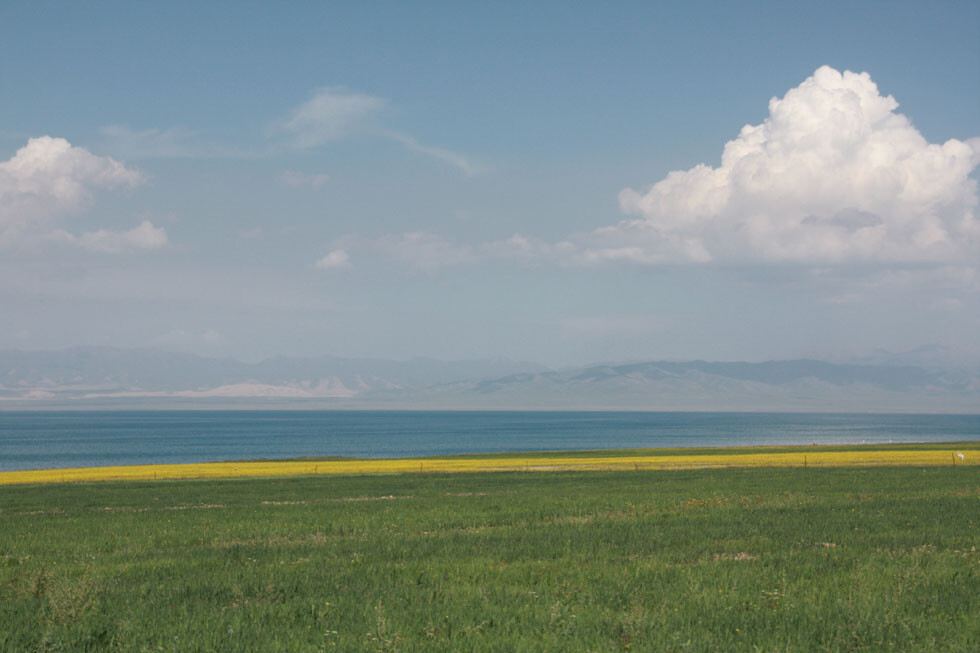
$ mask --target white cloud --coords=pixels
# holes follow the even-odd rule
[[[399,234],[389,234],[370,242],[372,247],[383,254],[419,269],[430,272],[442,267],[477,262],[481,258],[479,252],[470,246],[458,243],[434,234],[418,232]]]
[[[321,146],[344,135],[351,126],[384,105],[384,100],[371,96],[328,87],[318,90],[312,98],[297,108],[279,124],[279,129],[292,135],[292,142],[295,147],[303,149]]]
[[[330,252],[315,263],[314,267],[322,270],[344,268],[350,267],[350,258],[346,251],[342,249],[337,249]]]
[[[316,173],[308,174],[296,171],[285,171],[277,178],[279,183],[290,188],[299,188],[308,187],[314,189],[318,189],[329,181],[329,175],[322,173]]]
[[[274,130],[291,135],[291,145],[299,150],[320,147],[347,135],[355,125],[386,105],[382,98],[338,88],[327,87],[319,90],[306,102],[302,104],[275,125]],[[472,176],[480,172],[479,167],[466,157],[454,151],[421,143],[411,135],[396,131],[375,130],[375,134],[391,139],[411,151],[419,153],[459,169],[467,176]],[[287,172],[280,179],[281,183],[295,187],[307,185],[311,180],[300,173]],[[318,186],[327,181],[324,177]]]
[[[78,245],[90,251],[108,253],[117,253],[132,250],[147,250],[158,249],[168,244],[168,238],[164,229],[156,227],[148,220],[144,220],[138,227],[125,231],[119,231],[102,229],[92,232],[87,232],[73,239]]]
[[[725,145],[720,167],[700,164],[688,170],[675,171],[643,192],[625,188],[620,195],[621,210],[637,217],[577,238],[583,260],[626,260],[644,263],[681,261],[904,262],[942,263],[975,257],[980,239],[976,182],[968,176],[980,161],[980,139],[950,140],[941,145],[928,143],[904,115],[895,112],[898,104],[891,96],[882,96],[867,73],[840,72],[825,66],[783,97],[770,99],[768,116],[762,124],[745,126],[737,138]]]
[[[144,180],[143,175],[108,157],[96,156],[84,149],[71,146],[66,139],[45,136],[31,139],[8,160],[0,162],[0,246],[10,246],[28,239],[44,238],[55,231],[60,217],[80,210],[89,203],[95,189],[138,185]]]
[[[85,149],[72,146],[66,139],[44,136],[31,139],[8,160],[0,163],[0,246],[14,246],[28,242],[59,241],[97,252],[112,253],[135,249],[156,249],[167,244],[166,232],[146,220],[128,232],[101,229],[76,236],[60,227],[63,216],[82,210],[91,201],[95,189],[139,185],[144,179],[140,172],[129,169],[112,158],[93,155]]]
[[[388,235],[374,241],[354,241],[415,267],[431,271],[441,267],[492,260],[544,261],[562,265],[698,263],[799,263],[845,269],[860,276],[874,269],[895,269],[894,275],[919,278],[938,266],[973,271],[980,253],[977,183],[969,176],[980,162],[980,138],[931,145],[897,109],[898,103],[890,96],[882,96],[869,76],[822,67],[796,88],[769,102],[769,115],[762,124],[745,126],[737,138],[725,145],[720,167],[704,165],[671,173],[642,193],[625,188],[619,196],[622,210],[637,217],[551,243],[517,234],[508,239],[471,245],[420,232]],[[960,288],[971,283],[963,277]]]
[[[389,132],[388,135],[393,139],[400,143],[408,149],[425,155],[457,168],[463,172],[467,177],[471,177],[479,172],[478,168],[464,156],[455,152],[441,148],[425,145],[420,143],[414,138],[406,134],[395,132]]]
[[[543,261],[563,262],[577,254],[573,245],[565,242],[554,245],[516,234],[506,239],[471,245],[435,234],[424,232],[389,233],[375,239],[353,234],[339,239],[334,243],[348,249],[360,249],[407,265],[426,272],[433,272],[441,268],[503,260],[519,260],[531,264]]]

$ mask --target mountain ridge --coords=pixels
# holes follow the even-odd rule
[[[124,408],[149,403],[156,407],[239,407],[250,402],[266,407],[369,408],[468,409],[769,410],[848,412],[980,412],[980,369],[898,364],[832,362],[809,359],[777,360],[759,362],[677,361],[647,361],[585,365],[557,370],[535,363],[502,359],[447,361],[421,357],[404,361],[326,356],[307,358],[278,356],[253,363],[152,349],[124,349],[109,347],[82,347],[55,351],[0,351],[0,407],[11,408],[91,406],[101,404]]]

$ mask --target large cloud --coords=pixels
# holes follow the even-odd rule
[[[139,185],[143,180],[143,176],[111,158],[96,156],[82,148],[74,147],[65,139],[44,136],[31,139],[7,161],[0,161],[0,246],[10,247],[26,241],[52,239],[75,243],[90,250],[113,251],[129,248],[155,248],[167,243],[164,231],[145,221],[133,230],[122,232],[101,230],[75,237],[62,230],[59,225],[64,216],[81,210],[89,203],[95,190]]]
[[[898,104],[891,96],[882,96],[867,73],[839,72],[825,65],[783,97],[770,100],[769,115],[761,125],[746,125],[735,140],[726,143],[719,167],[700,164],[688,170],[674,171],[642,193],[628,188],[619,193],[622,211],[637,217],[584,233],[576,233],[557,243],[517,234],[508,239],[469,246],[428,232],[389,234],[375,240],[351,237],[341,244],[351,250],[363,247],[423,270],[495,260],[549,261],[561,265],[700,263],[715,262],[740,264],[782,262],[825,265],[840,263],[853,271],[869,263],[894,269],[894,264],[927,264],[931,268],[974,270],[980,256],[977,183],[970,176],[980,161],[980,138],[948,141],[941,145],[928,143],[905,116],[896,112]]]
[[[923,262],[950,262],[975,257],[980,236],[976,182],[969,176],[980,160],[980,139],[946,141],[943,145],[929,144],[905,116],[895,111],[899,104],[890,96],[882,96],[867,73],[840,72],[825,66],[780,99],[769,100],[769,117],[760,125],[746,125],[736,139],[725,144],[720,167],[701,164],[685,171],[674,171],[642,193],[628,188],[619,194],[622,211],[639,217],[575,238],[585,261],[626,260],[648,263],[676,261]]]

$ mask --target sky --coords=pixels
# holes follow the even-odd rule
[[[975,2],[675,3],[480,3],[10,2],[0,10],[0,349],[38,350],[85,346],[152,347],[253,361],[272,356],[471,359],[501,357],[563,367],[599,361],[679,360],[862,359],[879,350],[901,352],[929,346],[950,359],[980,361],[980,219],[977,187],[980,141],[980,4]]]

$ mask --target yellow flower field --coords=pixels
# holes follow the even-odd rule
[[[817,467],[889,465],[893,466],[980,465],[980,453],[975,450],[940,449],[820,451],[802,448],[792,452],[756,453],[700,453],[688,455],[655,455],[591,456],[577,453],[544,455],[536,454],[484,457],[330,460],[322,461],[280,461],[226,462],[80,468],[0,472],[0,484],[54,483],[88,481],[262,477],[338,474],[344,475],[516,471],[614,470],[659,470],[734,467]]]

